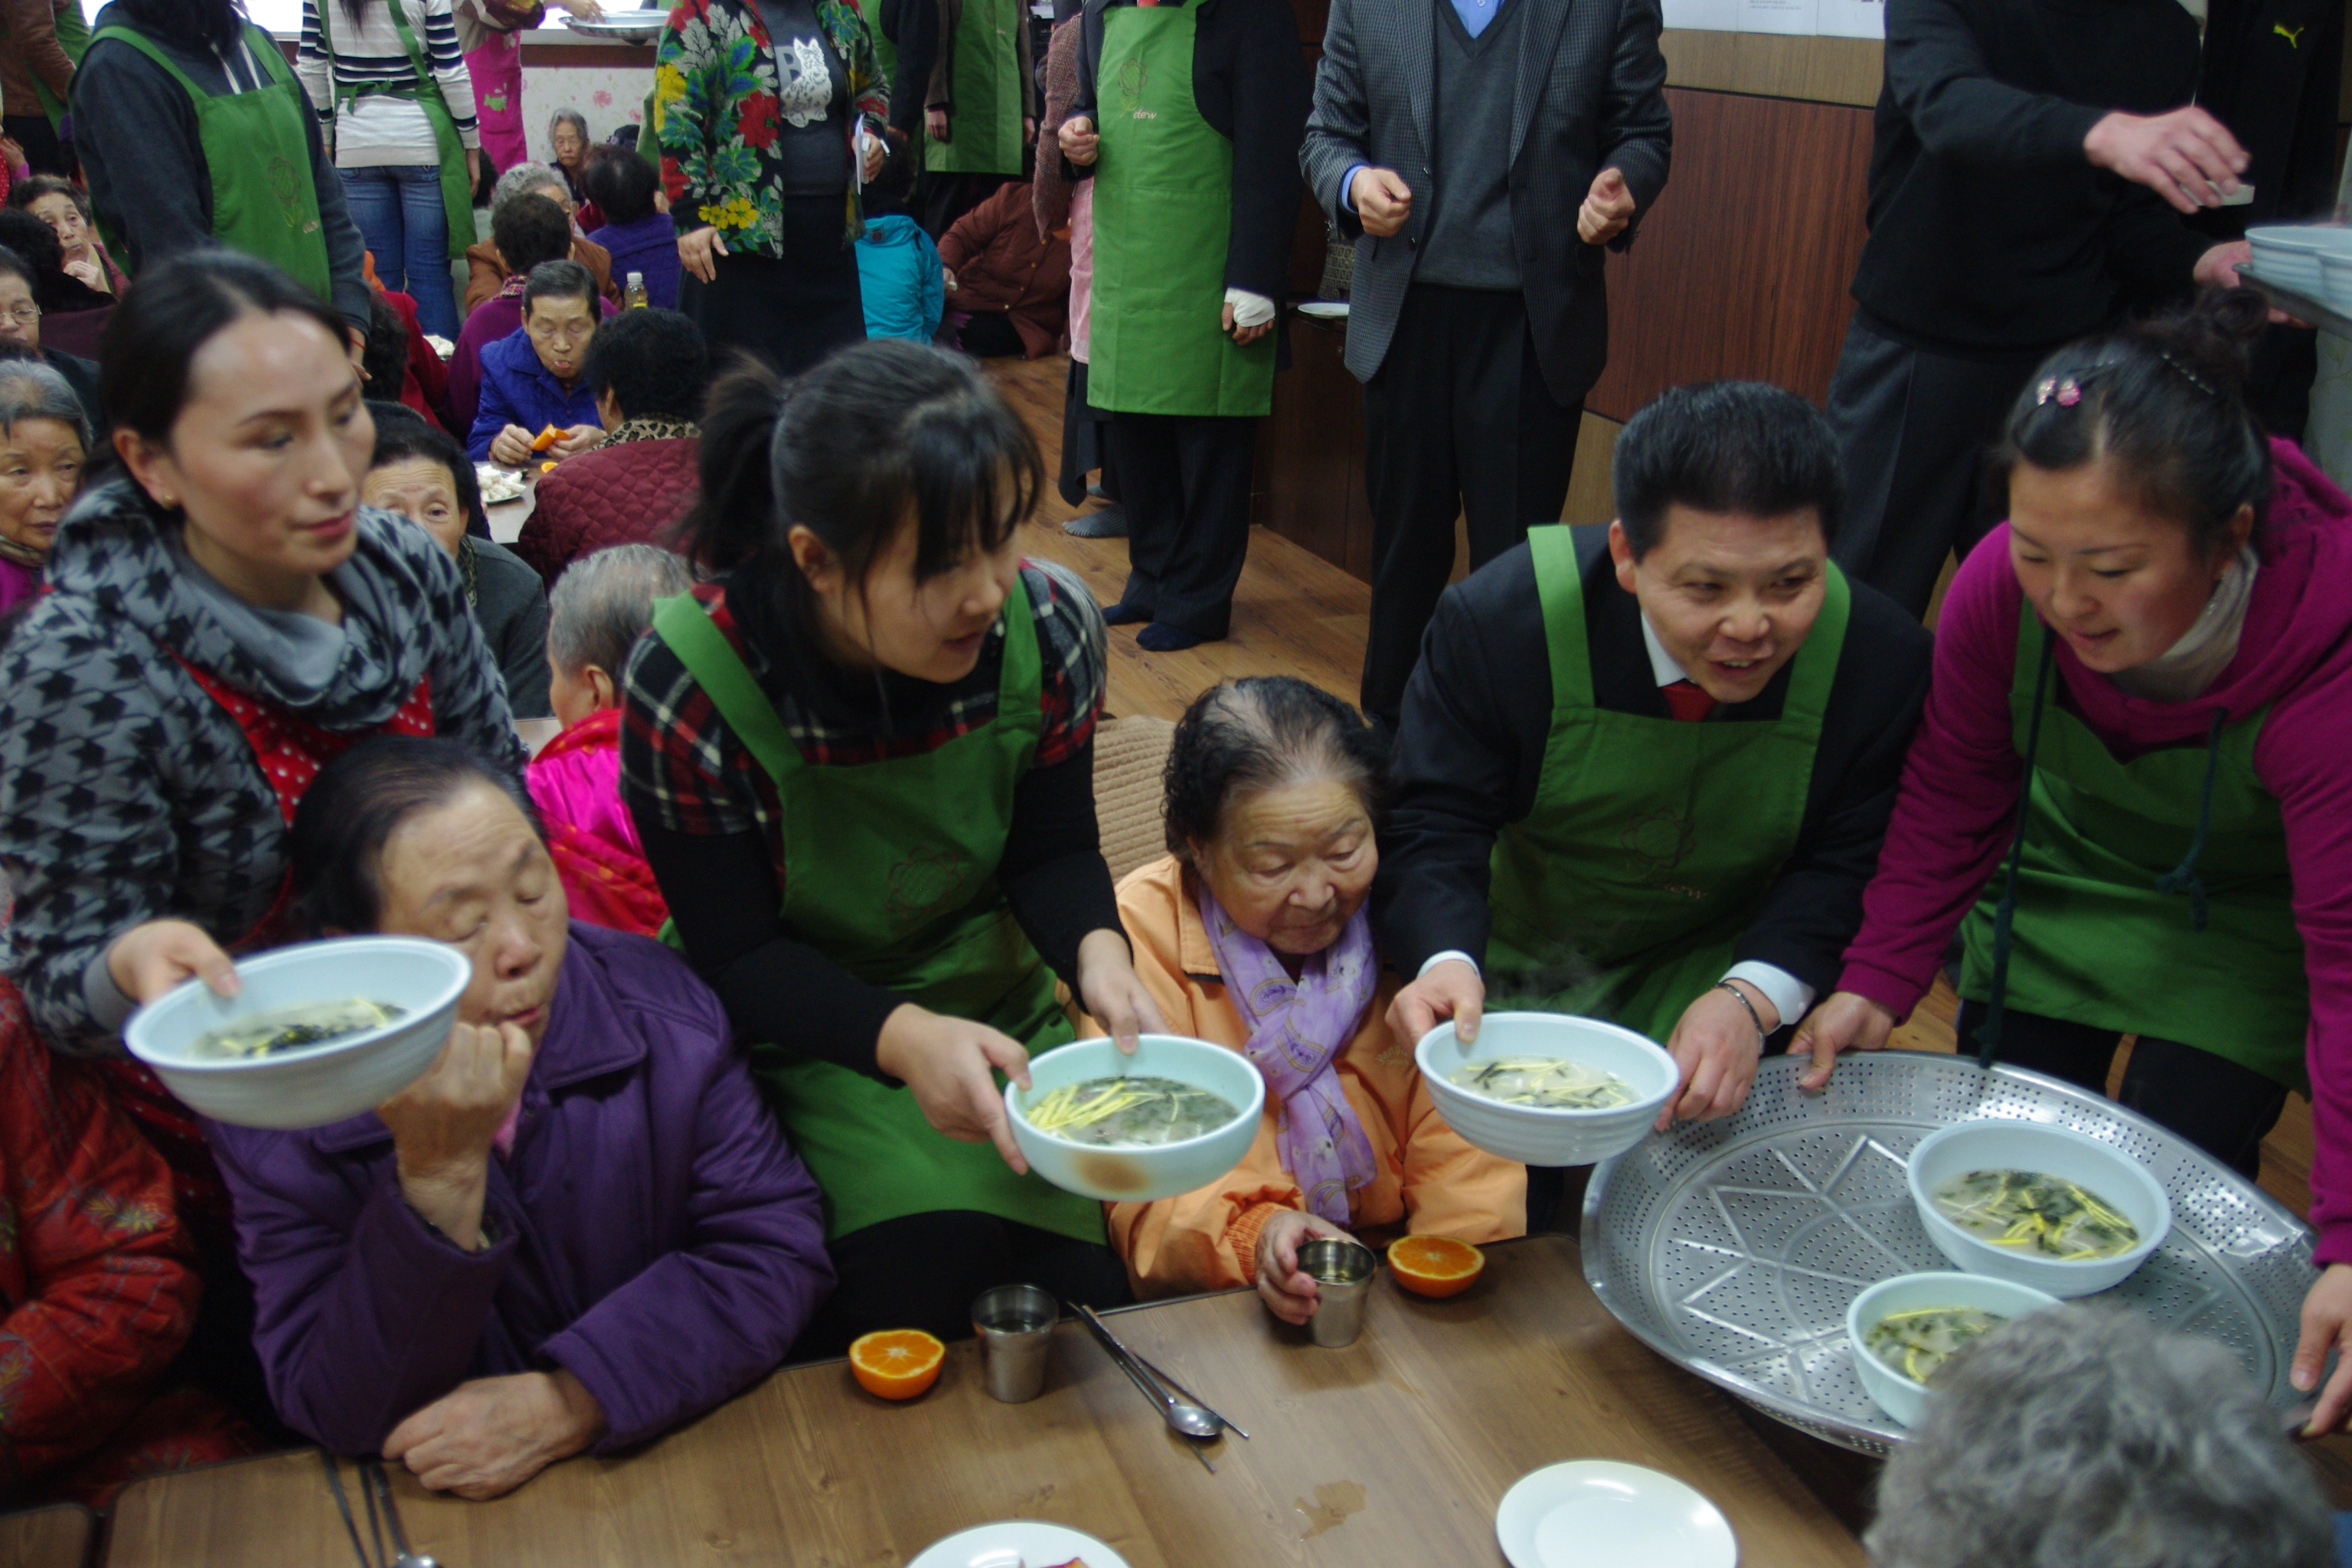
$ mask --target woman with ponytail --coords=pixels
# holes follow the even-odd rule
[[[965,1334],[971,1299],[990,1285],[1026,1280],[1094,1305],[1123,1298],[1124,1270],[1106,1245],[1102,1208],[1028,1174],[1008,1130],[996,1073],[1025,1084],[1027,1055],[1072,1037],[1055,979],[1127,1047],[1162,1020],[1137,977],[1097,837],[1090,750],[1106,677],[1104,622],[1086,589],[1062,569],[1021,560],[1013,540],[1043,486],[1042,460],[1027,428],[968,360],[914,343],[881,340],[843,352],[782,391],[761,371],[722,381],[702,423],[699,503],[683,525],[685,545],[712,581],[660,605],[623,677],[622,789],[688,957],[719,994],[798,1151],[822,1185],[839,1294],[797,1353],[836,1352],[852,1334],[897,1325]]]
[[[2251,1177],[2290,1089],[2310,1092],[2316,1126],[2311,1213],[2323,1274],[2307,1298],[2294,1381],[2312,1389],[2327,1352],[2352,1342],[2352,502],[2292,444],[2264,437],[2242,399],[2248,352],[2266,316],[2261,297],[2244,290],[2210,296],[2193,311],[2068,346],[2041,365],[2014,405],[1995,465],[2008,481],[2011,519],[1975,548],[1950,585],[1937,628],[1933,685],[1840,989],[1801,1026],[1791,1050],[1813,1054],[1807,1087],[1824,1085],[1840,1049],[1876,1049],[1926,991],[1956,929],[1963,938],[1961,1048],[2104,1091],[2120,1037],[2137,1036],[2119,1100]],[[2352,1410],[2352,1355],[2346,1356],[2315,1415],[2323,1430]]]

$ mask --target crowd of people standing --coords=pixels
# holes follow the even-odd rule
[[[1559,1224],[1564,1175],[1482,1152],[1438,1116],[1410,1047],[1507,1005],[1611,1017],[1659,1041],[1680,1074],[1658,1130],[1738,1112],[1768,1052],[1803,1054],[1808,1089],[1887,1037],[1948,966],[1966,1038],[2096,1094],[2128,1037],[2120,1101],[2248,1178],[2291,1093],[2312,1100],[2315,1262],[2293,1373],[2324,1431],[2351,1414],[2352,1237],[2352,798],[2337,764],[2352,711],[2352,500],[2299,447],[2311,334],[2241,284],[2243,216],[2325,216],[2344,17],[2315,8],[2281,57],[2230,0],[2116,0],[2092,20],[2027,0],[1893,0],[1854,310],[1823,406],[1756,381],[1667,389],[1615,441],[1609,524],[1559,527],[1584,403],[1608,358],[1607,271],[1669,185],[1674,135],[1653,0],[1335,0],[1315,66],[1276,0],[1087,0],[1044,29],[1011,0],[675,0],[632,145],[558,105],[527,156],[519,0],[305,0],[291,57],[232,0],[110,0],[85,30],[72,4],[0,5],[0,128],[26,161],[0,216],[0,856],[9,895],[0,997],[0,1193],[29,1224],[0,1255],[0,1492],[104,1498],[139,1473],[299,1437],[403,1462],[431,1489],[490,1498],[576,1452],[622,1453],[802,1359],[891,1327],[961,1335],[979,1290],[1019,1280],[1091,1305],[1244,1286],[1292,1322],[1316,1304],[1297,1248],[1318,1236],[1510,1237]],[[1373,533],[1370,626],[1354,702],[1276,669],[1212,685],[1177,723],[1164,776],[1165,854],[1114,881],[1095,817],[1094,751],[1119,626],[1148,657],[1227,637],[1247,547],[1255,438],[1287,362],[1292,244],[1305,200],[1355,252],[1345,363],[1360,382]],[[372,931],[441,940],[473,962],[457,1027],[426,1074],[371,1113],[292,1133],[207,1121],[123,1051],[130,1013],[190,980],[229,992],[242,954],[305,937]],[[1105,1205],[1045,1183],[1012,1142],[1001,1088],[1064,1041],[1174,1031],[1237,1051],[1266,1078],[1265,1119],[1236,1170],[1178,1198]],[[2010,1562],[1928,1521],[1998,1466],[1947,1435],[1944,1494],[1898,1468],[1873,1544],[1890,1563]],[[2205,1423],[2223,1457],[2265,1456],[2229,1371],[2174,1344],[2147,1354],[2137,1420]],[[1115,603],[1017,543],[1050,482],[1075,502],[1094,482],[1129,555]],[[979,359],[1068,355],[1061,473]],[[2111,1384],[2120,1341],[2095,1321],[2011,1340]],[[2284,1482],[2262,1563],[2305,1563],[2325,1514]],[[2029,1403],[1985,1373],[1945,1403],[1953,1428],[1998,1432]],[[531,517],[510,543],[491,538],[484,489],[531,488]],[[2105,1539],[2131,1500],[2101,1493],[2066,1539]],[[42,1315],[62,1289],[100,1330],[79,1343]]]

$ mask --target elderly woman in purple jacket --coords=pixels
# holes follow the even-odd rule
[[[719,1004],[677,955],[650,940],[568,922],[563,890],[516,785],[449,741],[387,737],[358,744],[322,771],[298,812],[289,852],[307,915],[320,931],[393,931],[450,942],[471,955],[475,971],[449,1042],[424,1078],[370,1114],[307,1132],[207,1127],[234,1198],[240,1258],[257,1296],[256,1342],[279,1415],[329,1448],[404,1461],[426,1487],[479,1499],[509,1492],[549,1464],[591,1447],[607,1453],[646,1440],[737,1394],[777,1365],[835,1281],[822,1241],[818,1191],[751,1085]]]

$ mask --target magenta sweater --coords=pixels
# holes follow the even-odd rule
[[[2208,693],[2188,703],[2137,700],[2083,667],[2062,640],[2054,662],[2073,709],[2119,757],[2175,742],[2201,743],[2217,705],[2239,716],[2270,706],[2252,756],[2259,780],[2281,803],[2309,983],[2312,1019],[2307,1046],[2316,1134],[2312,1214],[2321,1263],[2352,1262],[2352,502],[2292,444],[2273,442],[2277,482],[2255,542],[2261,562],[2238,654]],[[2010,840],[2023,763],[2014,745],[2010,701],[2022,595],[2010,563],[2005,526],[1982,540],[1956,574],[1937,628],[1933,682],[1854,943],[1839,984],[1905,1016],[1927,990],[1951,935],[1994,871]]]

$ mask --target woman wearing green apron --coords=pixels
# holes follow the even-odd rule
[[[1276,303],[1284,289],[1299,197],[1298,150],[1311,89],[1289,8],[1263,0],[1195,0],[1189,4],[1096,3],[1083,12],[1076,93],[1058,134],[1065,157],[1094,178],[1088,402],[1112,416],[1105,437],[1129,520],[1129,576],[1110,624],[1145,623],[1138,646],[1164,652],[1224,637],[1247,545],[1255,425],[1268,411],[1276,361]]]
[[[335,308],[354,329],[354,362],[370,321],[371,297],[363,274],[364,249],[304,91],[268,33],[247,22],[234,0],[111,0],[103,9],[71,89],[76,142],[107,248],[134,275],[179,252],[216,243],[273,263]]]
[[[34,173],[63,177],[73,174],[72,157],[58,135],[65,116],[71,76],[87,47],[90,34],[79,0],[38,0],[37,5],[16,6],[13,13],[20,19],[29,18],[21,28],[0,25],[0,100],[7,110],[0,119],[0,133],[18,143]]]
[[[971,1298],[992,1284],[1027,1280],[1086,1303],[1121,1299],[1124,1271],[1106,1246],[1101,1207],[1029,1175],[1005,1129],[1000,1073],[1025,1082],[1027,1055],[1073,1037],[1055,980],[1122,1039],[1161,1025],[1134,971],[1094,825],[1090,743],[1106,674],[1099,613],[1073,577],[1019,559],[1012,539],[1042,485],[1042,463],[1027,429],[969,361],[922,345],[883,340],[846,351],[797,380],[787,402],[763,374],[722,382],[703,421],[700,504],[686,523],[690,552],[716,578],[691,596],[665,601],[624,674],[623,789],[687,955],[720,994],[794,1145],[821,1184],[839,1293],[803,1350],[835,1350],[854,1334],[891,1326],[966,1334]]]
[[[923,226],[936,237],[1002,185],[1022,178],[1034,134],[1038,110],[1027,5],[1021,0],[901,0],[900,32],[905,38],[908,11],[916,5],[932,7],[929,36],[913,41],[913,52],[931,61],[923,88],[923,166],[926,173]]]
[[[2120,1037],[2137,1036],[2117,1098],[2249,1176],[2290,1089],[2311,1093],[2315,1135],[2310,1215],[2325,1274],[2305,1306],[2295,1381],[2308,1388],[2352,1317],[2352,502],[2290,444],[2264,439],[2241,393],[2249,343],[2263,329],[2263,301],[2242,292],[2186,316],[2062,349],[2037,371],[2012,412],[1999,462],[2009,474],[2010,521],[1976,548],[1952,582],[1939,619],[1935,684],[1840,987],[1798,1036],[1816,1059],[1806,1081],[1826,1083],[1838,1049],[1876,1047],[1925,992],[1956,929],[1963,938],[1961,1048],[2105,1091]],[[2352,1373],[2340,1372],[2319,1415],[2331,1426],[2352,1398]]]
[[[455,341],[461,327],[451,280],[451,263],[463,261],[476,238],[471,195],[479,174],[479,141],[474,93],[448,0],[303,0],[303,33],[296,70],[332,141],[335,161],[353,215],[386,289],[412,296],[423,331]]]
[[[1724,1117],[1744,1103],[1766,1037],[1796,1020],[1833,979],[1853,931],[1930,667],[1928,634],[1888,600],[1843,577],[1827,557],[1843,497],[1833,438],[1817,409],[1780,388],[1734,383],[1670,390],[1628,422],[1613,458],[1619,519],[1607,531],[1545,528],[1444,595],[1403,705],[1375,911],[1389,958],[1409,980],[1390,1010],[1400,1036],[1414,1040],[1444,1017],[1473,1036],[1486,1007],[1536,1008],[1612,1018],[1668,1046],[1684,1083],[1659,1120]]]

